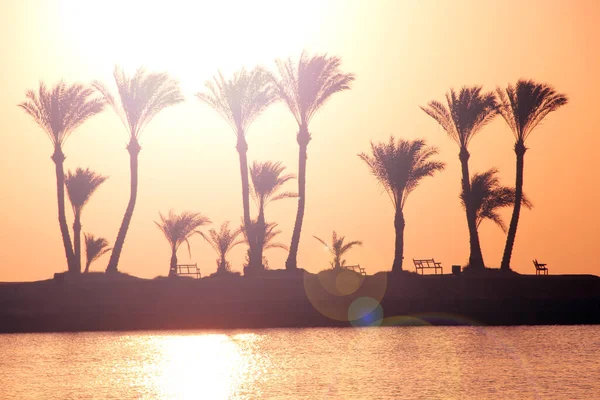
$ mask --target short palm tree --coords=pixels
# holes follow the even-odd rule
[[[510,270],[510,264],[518,223],[523,193],[524,155],[527,149],[525,144],[526,140],[539,123],[550,113],[567,104],[568,100],[566,95],[555,91],[553,87],[544,83],[537,83],[531,80],[520,79],[515,86],[509,85],[505,90],[498,88],[497,92],[499,99],[499,112],[510,128],[515,138],[514,150],[516,154],[516,170],[515,201],[502,260],[501,265],[501,270],[506,271]]]
[[[183,212],[180,214],[175,214],[172,209],[166,217],[159,212],[160,222],[155,222],[156,224],[163,233],[169,244],[172,252],[169,271],[169,277],[173,277],[177,275],[177,250],[184,241],[187,245],[189,253],[191,257],[191,250],[189,240],[191,236],[197,233],[201,233],[198,228],[209,223],[209,219],[199,213],[187,212]]]
[[[109,245],[108,241],[104,238],[99,237],[97,238],[93,235],[88,233],[84,233],[84,237],[86,248],[86,264],[85,268],[84,273],[88,273],[91,263],[99,258],[103,255],[110,251]]]
[[[65,214],[64,183],[64,164],[65,156],[63,152],[63,145],[74,131],[89,118],[104,110],[104,103],[101,99],[95,98],[93,89],[78,83],[69,85],[62,81],[50,89],[42,82],[37,92],[32,90],[26,93],[27,100],[19,105],[45,132],[51,141],[54,148],[54,152],[51,158],[55,165],[57,186],[58,216],[69,272],[78,271]]]
[[[243,229],[247,242],[249,238],[254,241],[254,245],[248,245],[255,250],[256,257],[261,260],[260,266],[262,270],[263,250],[266,245],[265,241],[269,230],[269,225],[265,221],[265,208],[270,202],[288,198],[298,197],[296,193],[288,192],[281,192],[280,190],[285,183],[295,178],[294,174],[284,174],[285,168],[280,162],[254,162],[250,169],[250,174],[253,188],[252,195],[259,209],[258,218],[251,223],[254,234],[247,235],[247,229]]]
[[[239,157],[242,188],[243,218],[244,226],[250,226],[251,222],[249,199],[250,195],[247,156],[248,145],[246,139],[246,135],[251,124],[273,103],[276,98],[270,84],[270,75],[263,67],[256,67],[249,71],[244,68],[234,74],[231,79],[226,80],[220,72],[210,81],[206,81],[207,92],[201,92],[196,94],[200,101],[208,105],[220,114],[229,124],[236,136],[237,142],[236,147]],[[250,266],[260,262],[260,258],[256,261],[253,253],[253,240],[250,244]]]
[[[311,56],[303,51],[297,63],[290,58],[286,60],[277,60],[279,76],[272,79],[277,95],[287,106],[298,124],[297,142],[299,146],[298,191],[298,208],[288,257],[286,261],[286,269],[293,270],[297,268],[297,256],[306,202],[306,170],[307,146],[311,139],[309,124],[312,118],[333,94],[350,89],[351,85],[355,78],[353,74],[341,72],[341,59],[338,57],[321,54]]]
[[[287,246],[281,243],[274,242],[276,236],[278,236],[282,231],[277,229],[278,225],[277,223],[270,223],[266,222],[259,224],[257,220],[252,220],[251,225],[254,229],[253,233],[254,233],[253,239],[257,241],[257,248],[262,256],[261,263],[263,271],[268,264],[267,258],[263,255],[265,250],[276,248],[287,250],[290,250]],[[244,241],[248,244],[249,235],[247,233],[245,228],[242,231],[244,235]]]
[[[495,169],[491,169],[482,173],[475,173],[471,180],[471,199],[476,211],[476,222],[478,227],[485,218],[495,222],[505,233],[507,230],[506,226],[500,214],[498,213],[499,209],[512,206],[515,201],[515,188],[501,185],[497,176],[498,171]],[[527,198],[523,195],[521,202],[526,208],[531,208],[532,205]],[[461,201],[464,208],[466,204],[464,192],[461,196]]]
[[[408,195],[415,189],[423,178],[434,175],[435,173],[444,169],[444,163],[430,159],[437,154],[437,149],[426,145],[425,141],[420,139],[412,141],[400,140],[391,137],[389,142],[371,143],[371,155],[364,153],[358,155],[366,163],[372,173],[389,195],[395,210],[394,224],[395,234],[395,250],[392,272],[402,271],[404,248],[404,236],[405,222],[403,211]]]
[[[342,236],[337,237],[337,232],[333,231],[331,245],[329,245],[323,240],[316,236],[313,236],[314,238],[324,245],[326,249],[330,252],[334,259],[329,264],[335,269],[340,269],[346,265],[346,260],[342,258],[351,248],[362,245],[362,241],[351,241],[347,243],[344,243],[346,237]]]
[[[230,265],[226,258],[228,253],[237,245],[244,243],[244,240],[238,240],[239,235],[243,232],[239,229],[232,231],[228,226],[230,222],[226,221],[221,226],[219,231],[212,229],[209,230],[208,234],[200,233],[203,238],[210,244],[218,255],[217,264],[217,273],[220,274],[225,273],[230,271]]]
[[[144,68],[139,68],[133,76],[127,76],[121,68],[115,67],[113,76],[117,87],[118,97],[114,97],[109,89],[101,83],[95,81],[94,85],[121,120],[129,134],[129,143],[126,147],[130,156],[130,199],[124,215],[106,271],[110,273],[117,272],[120,257],[128,229],[131,221],[137,198],[138,180],[138,156],[141,149],[139,141],[141,135],[145,128],[158,113],[166,108],[182,102],[184,98],[180,90],[178,81],[172,78],[166,73],[147,72]]]
[[[91,196],[102,183],[106,181],[107,177],[94,172],[89,169],[77,168],[73,174],[70,170],[65,176],[65,182],[69,199],[71,203],[74,215],[73,232],[74,237],[73,242],[74,247],[75,267],[77,272],[81,273],[81,245],[80,241],[81,237],[81,215],[83,208],[87,203]]]
[[[493,92],[482,93],[480,85],[471,87],[463,87],[458,94],[452,88],[446,95],[447,106],[437,101],[432,101],[421,109],[439,123],[446,132],[460,147],[459,158],[461,163],[462,177],[462,192],[470,193],[470,179],[468,163],[470,156],[468,149],[469,144],[474,136],[497,115],[497,102]],[[476,216],[474,207],[467,201],[466,212],[470,241],[470,248],[469,265],[475,270],[485,268],[476,224]]]

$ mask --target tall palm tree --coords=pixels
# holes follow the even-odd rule
[[[402,271],[404,247],[404,236],[405,222],[403,211],[408,195],[415,189],[423,178],[434,175],[435,173],[444,169],[445,164],[438,161],[432,161],[431,157],[437,154],[437,149],[426,145],[426,141],[419,139],[414,141],[400,140],[391,137],[389,142],[371,143],[371,155],[364,153],[358,155],[366,163],[372,173],[389,195],[395,210],[394,224],[395,232],[395,253],[392,268],[393,273]]]
[[[227,254],[236,246],[243,243],[245,241],[236,239],[243,231],[239,229],[232,231],[228,226],[230,221],[226,221],[221,226],[218,232],[214,229],[210,229],[208,235],[200,232],[201,236],[209,243],[218,254],[217,265],[217,274],[225,273],[230,271],[230,265],[226,258]]]
[[[462,192],[470,193],[470,179],[468,163],[470,156],[468,149],[469,143],[475,135],[497,115],[497,102],[493,92],[481,93],[481,85],[472,87],[463,87],[458,94],[452,88],[446,95],[447,106],[440,102],[434,100],[421,109],[439,123],[446,132],[459,146],[459,159],[461,163],[462,177]],[[476,223],[475,208],[467,201],[466,212],[470,241],[470,248],[469,265],[475,269],[484,269],[484,264]]]
[[[113,248],[108,248],[109,244],[105,238],[98,237],[97,239],[94,235],[88,233],[84,233],[84,238],[86,246],[86,264],[85,268],[84,273],[88,273],[91,263],[99,258],[108,252]]]
[[[515,203],[515,188],[501,185],[497,176],[498,170],[494,168],[482,173],[475,173],[471,180],[471,200],[476,212],[476,223],[478,228],[481,223],[484,219],[488,219],[496,223],[506,234],[507,228],[498,211],[499,209],[511,206]],[[523,193],[521,204],[530,209],[532,205]],[[461,201],[464,208],[466,204],[465,194],[461,192]]]
[[[497,92],[499,99],[499,112],[510,128],[515,138],[514,150],[516,154],[516,170],[515,201],[502,260],[501,265],[501,270],[506,271],[510,270],[510,264],[520,213],[521,201],[523,194],[524,156],[527,149],[525,144],[526,140],[538,124],[550,113],[567,104],[568,100],[566,95],[555,91],[553,87],[544,83],[537,83],[531,80],[520,79],[515,86],[510,85],[504,90],[497,87]]]
[[[324,245],[326,249],[330,252],[333,257],[333,259],[330,263],[333,269],[339,269],[345,266],[346,260],[342,258],[351,248],[362,245],[362,241],[351,241],[347,243],[344,243],[346,237],[342,236],[338,237],[336,232],[333,230],[331,246],[329,245],[323,240],[316,236],[313,236],[314,238]]]
[[[188,212],[184,212],[178,215],[171,210],[166,217],[159,212],[160,222],[155,222],[158,227],[162,231],[170,245],[172,253],[170,262],[169,277],[177,276],[177,251],[181,244],[185,242],[191,257],[191,251],[189,238],[196,233],[199,233],[198,228],[206,224],[211,223],[209,219],[199,213]]]
[[[270,75],[264,68],[259,66],[249,71],[244,68],[234,74],[231,79],[225,79],[221,72],[205,84],[207,91],[195,94],[200,101],[208,105],[220,114],[229,124],[236,136],[237,140],[236,148],[239,156],[240,169],[242,188],[243,217],[244,225],[250,227],[251,221],[249,200],[250,196],[247,155],[248,145],[246,139],[246,135],[250,126],[267,107],[273,103],[276,98],[270,84]],[[250,241],[250,266],[260,263],[260,259],[256,260],[253,247],[253,241]]]
[[[74,253],[65,214],[64,185],[64,161],[66,157],[63,152],[63,145],[73,132],[89,118],[102,111],[105,103],[100,99],[94,97],[94,91],[90,88],[78,83],[69,85],[62,81],[50,89],[44,83],[40,83],[38,91],[30,90],[26,93],[27,100],[19,105],[45,132],[54,146],[54,152],[51,158],[55,165],[56,179],[57,183],[58,217],[69,272],[77,271]]]
[[[273,82],[277,95],[287,106],[294,117],[299,127],[297,142],[299,147],[298,188],[298,208],[288,257],[286,261],[286,269],[293,270],[297,268],[297,255],[306,202],[306,170],[307,146],[311,139],[309,124],[312,118],[333,94],[350,89],[351,85],[355,78],[353,74],[341,72],[341,58],[319,54],[311,56],[303,51],[297,63],[290,59],[276,61],[280,77],[274,77]]]
[[[244,234],[247,241],[252,240],[253,244],[248,243],[251,248],[254,248],[257,260],[261,260],[260,264],[256,264],[262,271],[263,250],[266,245],[265,241],[269,232],[269,225],[265,221],[265,208],[270,202],[288,198],[298,197],[296,193],[288,192],[280,192],[280,190],[285,183],[295,178],[294,174],[284,174],[285,168],[280,162],[266,161],[268,162],[254,162],[250,169],[250,174],[252,182],[252,195],[259,209],[258,218],[252,221],[251,226],[252,234],[248,235],[249,229],[244,229]]]
[[[96,173],[88,169],[77,168],[73,174],[70,170],[65,176],[65,182],[69,199],[71,203],[74,215],[73,232],[74,237],[73,241],[74,249],[74,254],[77,272],[81,273],[81,245],[80,241],[81,237],[81,215],[83,208],[87,203],[91,196],[100,185],[106,181],[107,177]]]
[[[158,113],[166,108],[182,102],[184,98],[180,90],[178,81],[172,78],[166,73],[147,72],[144,68],[139,68],[133,76],[127,76],[122,68],[116,66],[113,73],[118,92],[118,97],[114,97],[108,88],[98,81],[94,85],[121,120],[129,134],[129,143],[126,147],[130,156],[130,199],[124,215],[106,271],[110,273],[117,272],[119,260],[136,203],[138,184],[138,156],[141,149],[139,139],[144,129]]]

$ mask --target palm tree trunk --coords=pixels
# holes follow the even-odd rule
[[[68,227],[66,220],[65,207],[65,201],[64,166],[63,166],[65,158],[64,154],[60,148],[56,146],[54,153],[51,158],[55,164],[57,184],[58,215],[58,219],[67,261],[68,271],[73,272],[77,270],[74,262],[74,255]]]
[[[169,277],[173,277],[177,276],[177,264],[178,262],[175,248],[172,248],[172,254],[170,262]]]
[[[260,271],[264,270],[263,257],[263,253],[264,249],[266,233],[266,223],[264,213],[264,204],[261,198],[259,206],[259,214],[257,219],[256,230],[256,256],[257,266]]]
[[[476,223],[476,211],[473,206],[470,194],[471,190],[468,163],[470,156],[469,152],[463,147],[458,155],[461,163],[462,175],[462,185],[463,193],[465,193],[465,207],[469,233],[470,247],[469,266],[475,270],[480,270],[484,268],[484,265]]]
[[[404,233],[405,225],[405,221],[402,210],[399,206],[396,210],[394,222],[395,234],[395,252],[393,264],[392,268],[392,272],[399,272],[403,270],[402,266],[403,262]]]
[[[80,219],[81,215],[81,210],[76,210],[74,220],[73,229],[74,239],[73,237],[74,251],[74,256],[75,268],[77,273],[81,273],[81,243],[80,239],[81,233],[81,228],[82,228]]]
[[[527,149],[523,141],[520,141],[515,144],[516,162],[516,173],[515,196],[515,202],[509,228],[505,247],[501,264],[501,270],[506,272],[510,270],[510,263],[516,235],[517,227],[520,215],[521,204],[523,195],[524,158],[524,155]]]
[[[86,265],[85,268],[84,273],[88,273],[89,272],[89,268],[91,263],[90,261],[86,261]]]
[[[286,270],[293,270],[297,269],[297,255],[305,208],[306,198],[306,173],[307,151],[307,147],[310,140],[310,136],[306,126],[301,126],[297,137],[297,141],[299,145],[299,156],[298,179],[298,207],[289,253],[286,262]]]
[[[247,152],[248,146],[243,134],[243,132],[238,132],[238,138],[236,147],[239,157],[241,181],[242,185],[243,217],[244,224],[248,238],[249,252],[248,256],[249,260],[249,267],[251,270],[256,267],[256,252],[255,233],[251,222],[249,200],[249,182],[248,171]]]
[[[117,236],[106,271],[108,273],[113,273],[117,271],[119,260],[126,236],[132,217],[136,202],[138,185],[138,156],[141,148],[136,138],[132,137],[128,146],[127,149],[130,155],[130,171],[131,175],[130,188],[130,199]]]

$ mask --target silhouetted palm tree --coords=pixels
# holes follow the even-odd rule
[[[64,164],[65,156],[62,149],[63,145],[73,132],[77,128],[89,118],[103,110],[104,102],[100,99],[93,97],[95,91],[79,83],[68,85],[62,81],[49,90],[44,83],[40,83],[38,92],[31,90],[26,93],[27,100],[18,105],[23,108],[46,133],[54,146],[54,152],[51,158],[55,165],[57,185],[58,213],[58,218],[67,260],[69,273],[77,271],[74,253],[65,214],[64,187]]]
[[[362,245],[362,241],[352,241],[344,244],[345,238],[344,236],[338,237],[336,232],[334,230],[332,236],[332,241],[331,246],[329,245],[323,240],[316,236],[312,236],[324,245],[326,249],[330,252],[334,259],[329,264],[335,269],[343,268],[346,264],[346,260],[341,258],[353,247]]]
[[[75,267],[77,272],[81,273],[81,246],[80,242],[81,232],[81,216],[82,210],[89,200],[91,196],[99,186],[106,181],[107,177],[96,173],[88,169],[77,168],[74,173],[69,171],[65,176],[65,182],[67,189],[68,196],[72,205],[74,215],[73,232],[74,237],[73,241],[74,247]]]
[[[494,168],[482,173],[475,173],[471,180],[471,200],[476,212],[476,223],[478,228],[484,219],[488,219],[494,222],[505,232],[507,231],[505,224],[498,212],[499,209],[511,206],[515,203],[515,188],[501,185],[497,176],[498,171]],[[521,203],[529,209],[532,205],[523,193]],[[461,201],[464,208],[466,203],[464,192],[461,195]]]
[[[288,198],[298,197],[296,193],[288,192],[279,192],[283,185],[290,180],[296,177],[292,174],[284,174],[285,168],[280,162],[254,162],[250,169],[250,174],[253,188],[252,195],[259,209],[258,218],[251,223],[251,230],[255,233],[247,235],[248,228],[243,230],[248,242],[249,236],[254,243],[250,247],[255,249],[256,257],[263,261],[263,251],[269,228],[265,221],[265,208],[270,202]]]
[[[281,243],[273,242],[276,236],[280,234],[281,230],[276,229],[279,224],[263,222],[265,223],[260,224],[255,220],[253,220],[250,225],[254,227],[254,238],[257,242],[257,248],[261,254],[263,270],[269,264],[265,256],[263,256],[264,251],[273,248],[278,248],[286,250],[290,250],[287,246]],[[248,243],[248,236],[245,229],[241,229],[244,235],[245,243]]]
[[[544,83],[537,83],[531,80],[520,79],[515,86],[509,85],[506,90],[497,88],[497,93],[499,97],[499,111],[515,136],[516,170],[515,201],[502,260],[501,265],[501,270],[506,271],[510,270],[510,263],[519,219],[523,185],[524,155],[527,149],[525,141],[538,124],[550,113],[567,104],[568,100],[566,95],[555,91],[553,87]]]
[[[392,136],[388,143],[371,143],[372,156],[364,153],[358,155],[367,165],[372,173],[387,192],[395,209],[394,225],[395,231],[395,253],[392,268],[393,273],[402,271],[405,221],[403,211],[408,195],[416,188],[422,179],[444,169],[444,163],[430,160],[438,152],[435,147],[426,146],[426,141],[419,139],[414,141],[400,140],[396,141]]]
[[[88,233],[84,233],[84,238],[86,246],[86,264],[85,268],[84,273],[88,273],[91,263],[99,258],[103,255],[113,249],[108,247],[109,245],[108,241],[104,238],[99,237],[99,238],[94,237],[94,235]]]
[[[480,85],[471,87],[463,87],[458,94],[452,88],[446,95],[447,106],[437,101],[432,101],[426,106],[420,108],[439,123],[446,132],[459,146],[460,150],[459,155],[462,173],[462,192],[470,193],[470,178],[468,164],[470,156],[468,149],[469,143],[475,135],[497,115],[497,105],[495,96],[493,92],[482,93]],[[479,238],[476,226],[475,208],[467,201],[466,208],[466,213],[470,239],[470,248],[469,265],[475,269],[483,269],[484,265]]]
[[[185,99],[180,91],[178,81],[172,78],[166,73],[149,73],[143,68],[139,68],[133,76],[127,76],[121,68],[115,66],[114,77],[118,92],[118,97],[114,97],[105,85],[97,82],[93,85],[101,92],[107,103],[111,105],[128,131],[130,139],[127,147],[130,157],[130,199],[123,218],[107,268],[105,272],[116,272],[127,232],[134,210],[137,197],[138,181],[138,156],[141,149],[139,139],[144,129],[159,112],[168,107],[178,104]]]
[[[228,220],[221,225],[219,232],[213,229],[209,230],[208,235],[200,232],[201,236],[209,243],[218,254],[217,265],[217,273],[225,273],[230,271],[230,265],[226,258],[227,254],[237,245],[244,243],[244,240],[237,240],[238,237],[242,232],[241,228],[233,231],[228,227],[229,223]]]
[[[184,212],[179,215],[170,210],[167,218],[159,212],[160,222],[155,222],[166,238],[171,248],[172,254],[170,262],[169,277],[177,276],[177,250],[184,241],[187,245],[189,253],[191,257],[191,251],[189,239],[195,233],[203,234],[196,229],[211,222],[209,219],[199,213],[188,212]]]
[[[306,201],[306,169],[307,147],[311,137],[309,130],[309,124],[312,118],[333,94],[350,89],[350,85],[355,79],[353,74],[342,73],[340,69],[342,59],[334,56],[330,57],[325,54],[309,56],[306,52],[302,52],[297,64],[290,58],[286,60],[277,60],[277,65],[280,77],[272,79],[274,86],[279,97],[287,106],[294,117],[299,127],[297,138],[299,149],[298,188],[298,208],[288,257],[286,261],[286,269],[297,269],[297,255]]]
[[[206,82],[207,93],[196,93],[198,98],[219,113],[229,124],[235,133],[237,140],[236,148],[239,156],[240,170],[242,186],[243,216],[244,225],[249,226],[251,222],[249,200],[249,189],[246,134],[250,126],[256,119],[276,98],[270,84],[270,75],[263,67],[256,67],[249,71],[243,68],[234,74],[231,79],[226,80],[220,72],[212,80]],[[252,266],[260,264],[261,258],[255,260],[253,241],[250,241],[250,265]]]

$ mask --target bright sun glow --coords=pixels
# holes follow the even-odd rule
[[[60,23],[64,37],[82,51],[73,57],[83,57],[90,66],[96,68],[100,64],[104,70],[118,64],[131,71],[142,65],[149,68],[166,70],[181,79],[184,92],[196,92],[201,84],[219,69],[230,72],[244,66],[250,67],[256,64],[271,64],[277,57],[297,56],[309,40],[323,13],[321,4],[317,1],[303,1],[301,7],[290,9],[291,3],[270,1],[212,1],[200,2],[176,0],[166,1],[124,0],[111,0],[100,2],[87,2],[76,0],[63,0],[58,11]],[[276,18],[280,15],[289,15],[289,19]]]

